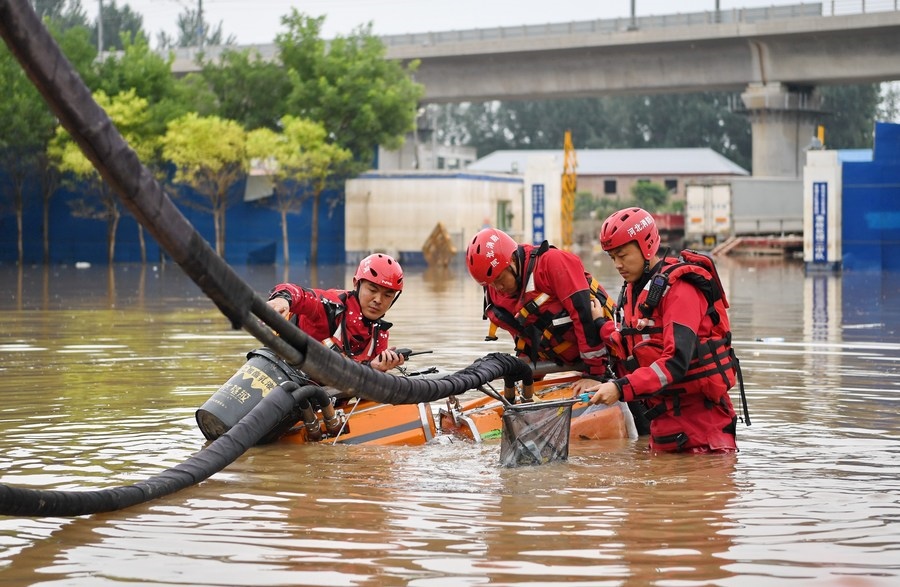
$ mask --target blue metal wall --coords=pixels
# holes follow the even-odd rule
[[[843,269],[865,271],[900,271],[900,124],[876,123],[874,148],[871,162],[844,162],[842,168],[842,261]]]
[[[269,264],[284,261],[279,214],[259,203],[240,201],[228,209],[226,216],[226,230],[225,259],[232,264]],[[68,202],[78,195],[62,188],[50,202],[50,263],[67,264],[85,261],[94,264],[105,264],[107,257],[106,221],[73,218]],[[318,262],[323,264],[344,263],[344,202],[342,193],[328,192],[322,194],[319,212]],[[25,199],[24,219],[24,259],[26,264],[38,264],[43,262],[42,225],[42,204],[35,187],[31,186]],[[292,264],[309,262],[312,201],[306,201],[300,214],[288,215],[290,256]],[[140,262],[140,249],[137,221],[124,212],[117,230],[115,262]],[[0,213],[0,263],[15,263],[17,259],[17,236],[16,219],[13,210],[5,208]],[[214,248],[215,233],[211,214],[179,205],[181,211]],[[163,254],[155,240],[144,231],[148,262],[158,262]],[[242,183],[234,187],[234,195],[243,194],[245,187]],[[7,178],[0,170],[0,183],[6,186]]]

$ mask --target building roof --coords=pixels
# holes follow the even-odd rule
[[[873,162],[873,149],[843,149],[837,151],[838,160],[841,162]]]
[[[577,175],[592,176],[697,175],[732,175],[747,176],[749,172],[710,148],[643,148],[639,149],[576,149]],[[553,150],[504,150],[496,151],[470,164],[466,169],[473,171],[512,173],[524,173],[529,159],[536,156],[545,157],[554,157],[562,167],[563,149]]]

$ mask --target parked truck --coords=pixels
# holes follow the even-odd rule
[[[704,183],[686,184],[685,189],[685,216],[684,237],[686,245],[708,249],[723,241],[732,235],[732,191],[730,183],[722,182],[718,183]]]
[[[789,178],[770,178],[742,177],[724,180],[699,181],[685,185],[685,242],[687,246],[710,249],[733,236],[745,237],[803,235],[802,179]]]

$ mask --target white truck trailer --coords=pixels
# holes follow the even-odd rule
[[[710,249],[732,236],[770,236],[803,235],[803,187],[801,179],[785,178],[766,178],[746,177],[694,182],[686,185],[685,220],[685,241],[687,245]]]

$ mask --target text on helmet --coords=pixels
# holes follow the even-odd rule
[[[654,222],[653,218],[648,215],[643,218],[627,229],[627,232],[629,236],[633,237],[644,230],[646,228],[653,226]]]

